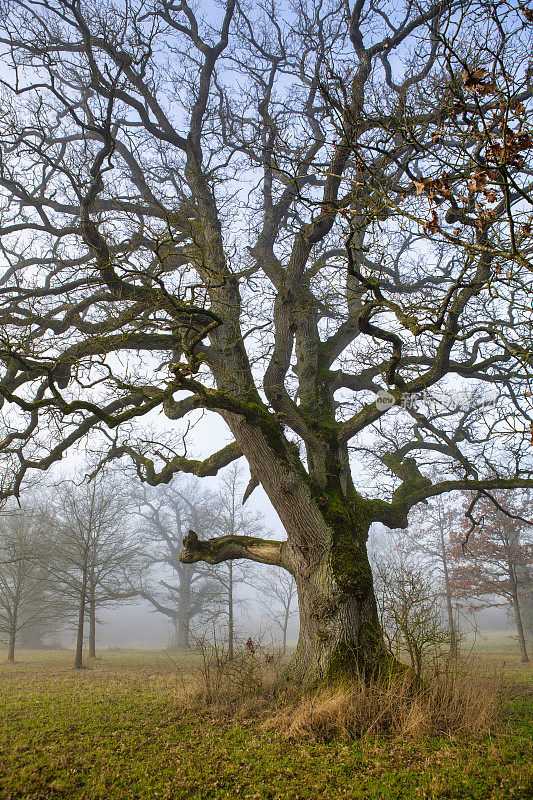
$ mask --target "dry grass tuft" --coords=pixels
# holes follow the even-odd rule
[[[284,664],[282,658],[267,659],[242,650],[231,660],[221,658],[219,652],[205,657],[195,689],[187,698],[187,707],[206,711],[214,717],[258,723],[263,731],[277,731],[291,740],[312,739],[322,742],[338,739],[346,741],[371,735],[420,739],[427,736],[455,734],[484,735],[495,729],[498,721],[498,687],[496,683],[451,670],[420,681],[408,673],[337,685],[305,693],[284,681]]]
[[[445,679],[435,678],[422,685],[416,685],[409,676],[334,687],[301,697],[295,702],[289,702],[281,709],[271,715],[263,724],[264,729],[277,730],[292,740],[312,738],[322,742],[336,738],[346,740],[371,735],[377,735],[419,739],[426,736],[442,734],[484,734],[494,729],[497,719],[497,695],[486,686],[465,678]]]

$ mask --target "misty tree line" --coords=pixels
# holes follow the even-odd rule
[[[296,614],[296,587],[293,577],[274,567],[258,576],[247,562],[229,560],[220,564],[182,563],[179,558],[184,539],[192,529],[202,539],[211,536],[268,535],[260,515],[244,507],[240,471],[233,465],[225,473],[218,492],[209,491],[190,478],[155,488],[133,482],[117,471],[96,474],[91,480],[61,481],[27,496],[23,506],[5,510],[0,520],[0,640],[7,645],[7,661],[14,661],[16,644],[29,648],[44,647],[43,639],[69,630],[75,632],[75,667],[82,668],[85,645],[88,658],[96,657],[97,627],[102,610],[143,599],[173,624],[172,645],[183,651],[210,633],[223,643],[232,659],[244,611],[241,587],[255,587],[265,620],[285,654],[290,619]],[[478,506],[478,517],[469,516],[469,499],[465,493],[446,503],[438,496],[412,518],[408,531],[386,540],[376,533],[371,554],[381,626],[390,652],[397,657],[406,654],[413,669],[419,674],[427,663],[435,663],[444,655],[457,656],[461,632],[460,616],[465,612],[491,606],[507,606],[515,627],[522,661],[528,661],[528,637],[533,635],[533,597],[531,585],[533,493],[525,491],[513,497],[503,495]]]
[[[174,631],[172,645],[186,650],[201,631],[216,630],[227,640],[228,653],[232,657],[238,626],[234,618],[243,605],[237,591],[250,577],[250,569],[231,562],[216,566],[183,564],[178,560],[183,540],[192,527],[201,534],[231,535],[244,529],[263,530],[258,516],[243,509],[239,471],[231,467],[219,493],[210,492],[189,481],[155,491],[127,482],[116,472],[99,475],[92,480],[64,481],[26,496],[22,507],[5,510],[0,521],[0,641],[7,645],[9,661],[14,661],[16,643],[30,648],[43,646],[43,638],[52,633],[75,632],[75,667],[82,668],[85,643],[89,659],[96,657],[96,630],[100,613],[107,608],[143,599],[172,622]],[[289,619],[294,615],[295,588],[293,580],[277,572],[253,583],[267,598],[269,622],[279,628],[285,651]]]

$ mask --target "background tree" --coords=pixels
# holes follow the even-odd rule
[[[290,621],[297,611],[297,593],[294,578],[290,573],[273,568],[272,570],[265,570],[258,580],[257,585],[260,592],[259,601],[263,608],[267,617],[274,625],[280,629],[282,640],[282,654],[286,655],[288,627]]]
[[[225,472],[222,478],[220,490],[216,499],[217,522],[216,527],[220,535],[220,542],[230,542],[237,536],[251,532],[255,536],[264,532],[263,526],[258,515],[245,509],[242,502],[246,489],[242,484],[242,473],[237,465],[231,465]],[[235,620],[236,609],[243,606],[242,600],[237,597],[238,587],[248,582],[256,583],[248,564],[240,562],[234,565],[233,559],[229,559],[217,570],[217,578],[219,585],[219,615],[227,618],[228,659],[233,659],[237,628]],[[195,536],[197,531],[191,532]]]
[[[457,590],[453,579],[455,563],[455,555],[452,539],[454,533],[457,529],[457,518],[461,513],[460,500],[449,497],[445,500],[440,496],[432,499],[425,507],[417,509],[417,513],[411,518],[408,532],[412,549],[424,558],[440,587],[444,598],[452,655],[457,655],[459,636],[457,620]]]
[[[75,668],[83,667],[83,650],[85,623],[89,620],[89,658],[96,657],[96,628],[98,611],[133,595],[126,577],[128,570],[134,568],[137,556],[128,528],[127,499],[122,487],[107,474],[89,481],[84,481],[79,485],[69,482],[62,483],[54,490],[54,511],[49,513],[49,547],[55,553],[47,569],[47,581],[62,609],[64,619],[74,619],[76,634]]]
[[[376,590],[381,623],[390,652],[398,657],[404,654],[408,656],[411,668],[418,676],[429,669],[437,669],[443,657],[450,653],[454,658],[457,653],[455,628],[450,629],[441,592],[433,574],[423,559],[417,558],[409,544],[399,539],[396,547],[392,546],[380,554],[375,563]]]
[[[191,528],[204,537],[210,536],[218,523],[216,496],[212,493],[200,488],[196,482],[174,479],[170,485],[148,490],[144,486],[141,494],[137,494],[138,516],[143,520],[140,538],[140,547],[150,571],[138,581],[133,577],[139,595],[152,604],[155,610],[165,615],[174,623],[174,635],[173,644],[180,649],[189,648],[191,627],[194,620],[212,614],[219,601],[220,588],[215,568],[204,565],[186,565],[179,560],[184,538]]]
[[[496,495],[497,505],[489,498],[482,498],[478,506],[474,529],[469,519],[464,517],[458,526],[454,538],[457,563],[453,572],[453,578],[457,588],[458,595],[469,602],[471,607],[479,608],[504,604],[509,606],[514,616],[522,662],[529,661],[522,607],[526,596],[530,598],[532,589],[531,582],[527,578],[533,562],[533,526],[530,520],[533,515],[533,494],[528,492],[514,498],[500,493]],[[465,501],[465,509],[471,504],[471,497]]]
[[[19,639],[19,644],[23,649],[36,650],[40,650],[45,649],[50,646],[51,642],[47,642],[47,637],[53,637],[56,631],[57,625],[57,620],[52,610],[50,615],[46,614],[45,619],[39,619],[38,613],[31,621],[28,625],[24,626]],[[37,607],[34,611],[37,612]]]
[[[51,614],[51,604],[44,587],[43,572],[47,559],[47,552],[44,542],[42,517],[38,512],[13,510],[5,512],[0,519],[0,638],[7,642],[8,649],[7,658],[8,662],[14,662],[16,644],[26,629],[45,622]]]
[[[430,497],[458,490],[518,489],[532,485],[529,387],[531,332],[531,15],[513,4],[462,0],[305,2],[244,6],[233,1],[195,8],[170,1],[116,3],[112,8],[91,0],[10,0],[1,18],[3,114],[0,124],[1,239],[5,270],[0,282],[1,299],[4,495],[18,494],[28,472],[47,468],[89,435],[96,449],[110,442],[103,459],[128,458],[148,484],[167,483],[176,471],[208,476],[244,455],[251,469],[251,486],[261,483],[288,534],[284,542],[234,534],[200,542],[193,534],[185,539],[183,563],[219,563],[239,558],[280,566],[294,575],[299,597],[300,633],[293,674],[308,683],[342,671],[372,672],[389,661],[380,629],[365,541],[372,522],[405,529],[410,509]],[[478,419],[474,438],[455,438],[408,402],[449,382],[472,390],[488,384],[497,388],[498,406]],[[219,415],[232,439],[209,457],[194,458],[194,425],[200,409]],[[386,474],[370,494],[360,476],[366,462],[349,456],[373,436],[372,454]],[[161,408],[176,431],[176,442],[147,440],[141,420]],[[438,480],[432,480],[426,466],[438,461]]]

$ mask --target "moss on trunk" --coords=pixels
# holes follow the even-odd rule
[[[290,671],[291,675],[307,685],[369,676],[381,671],[395,668],[395,663],[385,646],[379,621],[373,587],[373,579],[366,546],[371,519],[371,515],[363,499],[357,497],[354,503],[344,498],[339,491],[321,496],[317,502],[323,515],[325,526],[329,532],[328,545],[318,553],[300,554],[297,559],[295,572],[300,608],[300,638]]]

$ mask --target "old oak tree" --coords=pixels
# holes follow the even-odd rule
[[[179,471],[208,477],[243,456],[251,469],[250,490],[261,484],[286,530],[285,542],[234,534],[202,541],[193,532],[185,540],[181,561],[217,563],[239,557],[286,568],[297,581],[301,633],[291,671],[306,683],[351,671],[371,672],[388,660],[378,622],[366,542],[371,523],[405,528],[410,508],[430,497],[456,490],[484,493],[532,486],[529,431],[531,236],[531,11],[527,4],[466,1],[319,0],[195,3],[173,0],[3,0],[1,13],[0,226],[3,266],[0,294],[3,496],[18,495],[27,473],[48,468],[88,438],[107,460],[127,458],[150,485],[167,482]],[[187,445],[201,411],[218,415],[232,437],[229,444],[203,460],[190,457]],[[427,404],[437,389],[465,400],[435,417]],[[378,486],[370,492],[364,471],[372,458],[381,468]],[[156,420],[162,438],[146,434],[146,420]],[[492,407],[483,404],[483,387],[492,389]],[[163,431],[162,410],[175,440]]]

